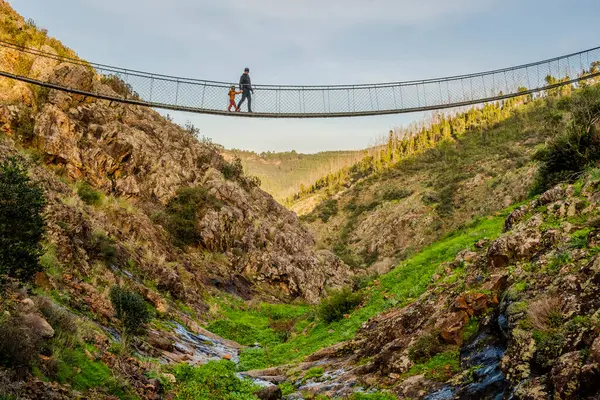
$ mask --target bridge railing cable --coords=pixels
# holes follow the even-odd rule
[[[23,47],[13,43],[0,41],[0,51],[12,51],[24,56],[60,63],[92,68],[103,82],[109,84],[114,90],[108,91],[97,89],[103,85],[96,85],[92,88],[69,87],[50,77],[36,76],[32,69],[27,73],[11,71],[0,71],[0,76],[103,99],[160,108],[210,114],[231,115],[249,117],[296,118],[342,117],[402,113],[440,109],[488,102],[551,89],[600,76],[600,47],[524,65],[483,72],[441,78],[372,84],[308,86],[288,85],[253,85],[252,106],[254,113],[229,113],[227,92],[231,86],[238,87],[237,82],[223,82],[162,75],[88,62],[73,58],[64,57],[37,49]]]

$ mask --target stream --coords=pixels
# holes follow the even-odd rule
[[[495,400],[500,400],[504,398],[509,386],[501,370],[501,360],[506,348],[506,341],[505,336],[507,320],[505,315],[501,313],[489,324],[481,328],[463,347],[460,354],[461,366],[465,369],[472,369],[472,380],[468,383],[456,387],[448,385],[437,391],[425,396],[424,400],[476,399]]]

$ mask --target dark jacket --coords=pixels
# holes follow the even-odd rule
[[[249,74],[244,74],[240,77],[239,86],[240,90],[247,91],[253,91]]]

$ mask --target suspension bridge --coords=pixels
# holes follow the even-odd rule
[[[87,62],[73,58],[63,57],[36,49],[23,47],[9,42],[0,41],[0,48],[15,51],[24,56],[44,59],[55,62],[92,67],[105,82],[118,83],[124,90],[105,91],[93,88],[85,90],[77,87],[70,87],[49,79],[43,79],[31,73],[21,74],[11,71],[0,70],[0,76],[50,88],[105,100],[169,110],[237,117],[270,118],[320,118],[366,116],[437,110],[491,102],[544,91],[567,85],[574,85],[600,76],[600,47],[532,63],[490,71],[433,79],[371,84],[309,86],[285,85],[253,85],[254,93],[252,100],[254,113],[227,111],[228,101],[227,92],[232,85],[237,86],[237,82],[220,82],[162,75]]]

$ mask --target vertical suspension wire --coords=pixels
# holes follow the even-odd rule
[[[347,92],[347,97],[348,107],[348,111],[349,113],[351,109],[350,100],[350,90],[348,87]]]
[[[486,86],[485,79],[484,75],[481,76],[482,80],[482,83],[484,91],[483,93],[483,97],[486,97],[487,95],[487,90]]]
[[[152,103],[153,96],[154,78],[153,76],[151,79],[150,85],[149,102]]]
[[[401,85],[403,84],[399,85],[400,93],[400,107],[403,108],[404,106],[403,95],[402,88],[403,90],[403,85]]]
[[[474,95],[473,82],[473,78],[469,78],[470,87],[471,95],[471,101],[474,100]]]

